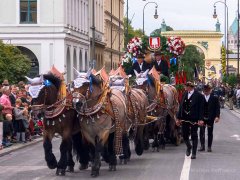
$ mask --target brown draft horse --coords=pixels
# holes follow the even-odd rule
[[[104,146],[106,146],[109,154],[109,171],[115,171],[117,162],[116,158],[116,154],[120,155],[122,148],[122,137],[125,131],[126,110],[126,106],[124,98],[121,91],[114,89],[111,90],[108,85],[91,73],[91,69],[86,73],[81,73],[75,70],[78,77],[74,80],[74,84],[73,103],[80,116],[79,117],[81,129],[83,135],[91,145],[90,146],[90,152],[92,163],[91,176],[94,177],[99,176],[99,172],[101,164],[100,159],[100,154],[102,151]]]
[[[177,128],[175,122],[176,118],[175,116],[178,109],[177,93],[176,88],[168,84],[161,85],[159,81],[152,75],[146,72],[142,74],[136,74],[137,78],[136,79],[136,87],[143,89],[147,94],[150,106],[148,108],[148,114],[155,116],[162,117],[160,121],[157,121],[149,125],[145,132],[145,136],[146,150],[149,147],[148,142],[148,136],[151,135],[154,140],[152,145],[155,150],[156,147],[158,152],[161,144],[163,149],[165,148],[165,139],[166,135],[173,142],[177,145],[180,143],[180,136]],[[157,73],[153,69],[151,72]],[[150,133],[149,131],[150,128]]]
[[[112,72],[110,75],[110,84],[111,88],[115,88],[120,89],[124,93],[126,101],[127,109],[127,117],[129,121],[129,133],[130,138],[134,140],[135,147],[135,151],[139,156],[142,155],[144,148],[143,136],[144,124],[146,123],[147,109],[148,105],[149,105],[147,97],[143,91],[143,90],[130,87],[129,84],[129,79],[122,68],[120,67],[115,71],[112,70]],[[129,139],[127,143],[127,141],[123,141],[124,145],[124,153],[123,157],[120,156],[120,160],[124,159],[124,164],[126,164],[128,159],[129,159],[131,154],[130,150],[129,145]],[[125,148],[129,148],[129,149],[125,149]],[[122,162],[121,160],[120,163]]]
[[[33,79],[27,78],[31,83],[29,90],[29,92],[32,97],[32,106],[33,115],[36,116],[40,113],[44,116],[43,122],[44,126],[43,137],[43,144],[45,156],[45,159],[49,168],[53,169],[57,168],[56,175],[60,175],[64,176],[67,167],[70,172],[74,171],[74,163],[72,155],[72,139],[78,139],[80,135],[80,126],[78,121],[77,112],[71,107],[66,105],[65,99],[58,100],[58,92],[61,84],[61,80],[53,75],[54,74],[49,73]],[[56,132],[62,137],[62,141],[60,147],[60,152],[61,154],[60,159],[58,163],[52,151],[52,144],[51,142]],[[88,164],[88,153],[84,154],[80,154],[82,158],[80,162],[83,164]],[[83,150],[83,144],[78,144],[82,148]],[[84,153],[84,149],[82,152]]]

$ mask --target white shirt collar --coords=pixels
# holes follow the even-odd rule
[[[143,63],[142,63],[140,64],[139,65],[140,69],[142,70]]]
[[[206,102],[208,102],[209,101],[210,95],[204,95],[205,97]]]
[[[161,61],[160,59],[158,62],[157,60],[157,64],[160,65]]]
[[[194,92],[194,88],[192,91],[188,92],[188,99],[191,97]]]

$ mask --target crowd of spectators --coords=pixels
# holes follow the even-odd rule
[[[31,116],[31,110],[30,106],[31,102],[31,96],[29,96],[28,91],[29,86],[25,84],[25,83],[21,81],[16,85],[10,85],[8,80],[4,80],[0,87],[0,150],[4,148],[8,147],[16,143],[26,143],[32,140],[32,136],[38,135],[42,135],[42,119],[33,119]]]

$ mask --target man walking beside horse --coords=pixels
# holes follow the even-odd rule
[[[204,124],[203,118],[204,114],[204,96],[194,89],[194,84],[191,82],[187,82],[186,87],[186,91],[183,95],[183,97],[180,104],[179,111],[177,115],[177,120],[176,124],[179,125],[182,123],[182,128],[183,138],[185,143],[187,147],[186,154],[186,156],[190,156],[191,152],[192,152],[191,160],[192,159],[196,159],[196,154],[198,142],[198,132],[197,134],[198,129],[198,125],[201,125],[200,126]],[[192,143],[191,145],[189,138],[189,135],[191,135]]]

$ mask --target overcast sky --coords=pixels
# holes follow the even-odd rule
[[[165,19],[167,25],[171,26],[175,30],[215,30],[216,20],[212,18],[213,12],[213,4],[218,0],[146,0],[145,2],[142,0],[128,0],[129,4],[129,19],[133,18],[132,20],[132,24],[134,28],[141,28],[142,30],[143,24],[143,8],[146,3],[151,1],[155,1],[158,5],[158,13],[159,17],[156,21],[153,16],[155,11],[155,4],[148,4],[145,9],[145,31],[148,35],[155,29],[159,28],[161,25],[162,19]],[[237,6],[237,0],[226,0],[229,10],[229,27],[233,21],[236,16]],[[221,29],[224,34],[224,5],[218,2],[217,7],[217,12],[219,20],[221,24]],[[126,10],[127,0],[125,0],[125,16],[126,14]]]

